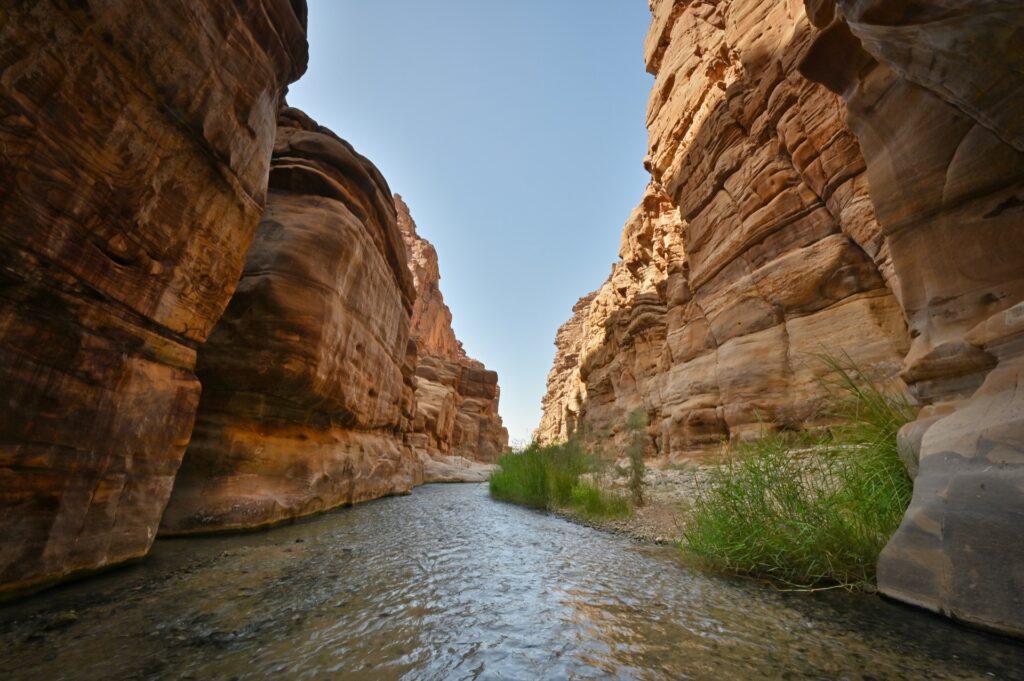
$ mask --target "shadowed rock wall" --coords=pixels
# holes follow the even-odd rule
[[[864,151],[872,198],[890,249],[913,340],[901,374],[923,407],[918,420],[901,431],[901,448],[911,471],[916,473],[913,499],[902,525],[879,559],[879,587],[887,595],[981,625],[1024,637],[1024,423],[1024,91],[1024,7],[1019,2],[995,0],[941,0],[926,3],[904,0],[808,1],[808,10],[820,29],[814,48],[801,65],[803,73],[845,97],[849,123]]]
[[[497,373],[489,370],[481,363],[467,356],[452,327],[452,317],[439,288],[440,276],[437,253],[432,244],[418,235],[408,207],[401,197],[395,195],[399,223],[410,258],[410,265],[417,294],[412,320],[412,335],[417,345],[419,358],[416,373],[416,417],[408,439],[419,456],[429,465],[428,459],[446,460],[451,456],[474,461],[493,462],[508,446],[508,435],[498,411],[500,398]]]
[[[4,402],[0,414],[0,594],[27,590],[67,576],[145,555],[151,545],[191,430],[201,387],[193,374],[196,347],[206,338],[230,298],[263,206],[277,110],[285,87],[302,73],[306,64],[305,4],[292,0],[238,0],[230,3],[193,0],[32,1],[5,2],[0,13],[0,374]]]
[[[281,113],[273,157],[267,206],[234,298],[200,353],[197,372],[204,386],[196,426],[161,527],[163,533],[188,533],[254,527],[390,494],[405,493],[422,480],[422,467],[403,440],[413,421],[415,355],[408,336],[415,292],[390,190],[377,169],[350,146],[294,108]]]
[[[631,410],[642,409],[649,416],[650,454],[675,460],[701,455],[725,439],[753,437],[765,428],[798,429],[821,421],[823,364],[813,356],[820,352],[845,353],[869,372],[882,378],[896,376],[909,339],[894,288],[895,274],[868,193],[864,162],[856,140],[844,124],[843,100],[823,87],[805,80],[795,68],[811,45],[812,30],[800,3],[757,0],[694,2],[660,0],[652,4],[653,22],[645,47],[648,69],[656,78],[648,105],[650,187],[625,227],[619,260],[606,284],[576,305],[574,318],[560,330],[538,438],[549,442],[582,428],[597,438],[616,434]]]

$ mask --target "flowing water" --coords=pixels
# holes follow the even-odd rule
[[[685,568],[672,548],[643,545],[547,515],[490,500],[485,485],[426,486],[405,497],[380,500],[266,532],[221,537],[159,541],[146,561],[0,608],[0,679],[379,679],[846,679],[1024,679],[1024,645],[970,631],[934,616],[868,596],[839,592],[779,593],[754,582],[710,577]]]

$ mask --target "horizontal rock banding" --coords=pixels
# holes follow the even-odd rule
[[[483,364],[467,356],[452,327],[452,315],[444,300],[439,287],[440,276],[437,252],[428,241],[419,236],[407,204],[396,194],[398,221],[406,243],[417,294],[412,320],[412,335],[417,345],[418,363],[416,370],[416,416],[407,438],[426,465],[428,479],[450,480],[456,477],[451,470],[469,462],[493,462],[508,446],[508,435],[498,412],[500,397],[497,373],[486,369]],[[467,472],[468,479],[478,479],[483,474],[476,470]],[[431,462],[441,462],[448,468],[435,466]]]
[[[890,596],[996,630],[1024,637],[1024,544],[1018,539],[1024,514],[1024,220],[1024,141],[1020,113],[1024,108],[1024,11],[1019,4],[994,0],[918,3],[902,0],[812,1],[819,33],[800,70],[845,97],[849,124],[860,140],[877,215],[889,246],[913,340],[901,374],[923,406],[919,419],[900,432],[901,449],[916,476],[913,499],[902,525],[879,560],[879,589]]]
[[[230,298],[263,205],[276,113],[285,88],[306,66],[305,4],[283,0],[243,0],[233,3],[164,0],[64,3],[46,1],[17,3],[0,11],[0,259],[0,375],[5,402],[0,419],[0,594],[27,590],[73,574],[139,557],[148,552],[191,431],[200,388],[193,371],[196,346],[203,342]]]
[[[874,376],[894,377],[909,339],[893,287],[895,276],[868,194],[864,162],[854,136],[844,125],[842,100],[802,77],[795,66],[811,45],[811,27],[796,3],[771,3],[758,0],[692,3],[663,0],[652,4],[654,19],[646,48],[649,69],[656,77],[648,108],[650,148],[646,163],[654,181],[625,228],[619,258],[607,283],[577,306],[574,319],[561,330],[538,437],[557,440],[575,430],[617,433],[631,411],[642,408],[650,418],[651,454],[676,459],[701,455],[725,439],[755,436],[767,428],[801,428],[821,422],[824,391],[819,382],[827,368],[812,356],[820,352],[847,353]]]
[[[169,534],[252,528],[380,496],[407,492],[422,479],[421,467],[402,440],[413,414],[413,362],[409,352],[409,326],[415,293],[389,189],[377,169],[342,140],[293,108],[281,112],[274,152],[267,205],[234,298],[206,344],[200,349],[197,372],[204,386],[196,426],[160,530]]]

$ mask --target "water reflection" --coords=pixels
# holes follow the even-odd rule
[[[533,679],[1024,678],[1024,647],[959,628],[940,619],[872,598],[839,593],[782,594],[747,581],[713,579],[684,569],[671,549],[641,545],[541,514],[490,501],[484,485],[424,487],[408,497],[382,500],[260,534],[160,542],[146,562],[0,609],[0,665],[6,679],[266,678],[425,679]]]

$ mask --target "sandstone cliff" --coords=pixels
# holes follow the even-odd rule
[[[901,447],[916,478],[912,503],[899,531],[880,556],[878,585],[885,594],[981,625],[1024,636],[1024,544],[1019,540],[1024,513],[1024,118],[1024,8],[1020,3],[995,0],[944,0],[927,4],[902,0],[810,0],[807,9],[820,30],[814,48],[801,65],[803,73],[845,97],[850,127],[857,134],[866,159],[871,195],[891,253],[913,340],[901,374],[923,407],[918,421],[901,431]]]
[[[538,437],[556,440],[577,429],[613,430],[629,410],[642,407],[652,418],[651,449],[666,457],[686,456],[717,440],[753,434],[759,417],[772,427],[798,428],[814,422],[819,368],[807,353],[843,351],[881,377],[898,373],[923,408],[918,420],[902,430],[899,443],[915,481],[912,506],[879,562],[879,587],[893,597],[1006,633],[1024,635],[1023,547],[1017,535],[1024,512],[1024,214],[1024,40],[1024,7],[1004,0],[810,0],[800,2],[652,0],[653,23],[645,48],[648,68],[656,77],[648,109],[652,187],[627,226],[619,263],[600,290],[581,300],[555,340],[558,348]]]
[[[498,413],[500,394],[497,373],[486,369],[483,364],[467,356],[452,327],[452,317],[439,288],[440,275],[437,253],[433,246],[419,235],[406,203],[397,194],[394,198],[398,214],[398,223],[404,237],[417,296],[412,318],[412,335],[418,348],[418,362],[416,370],[416,413],[413,428],[407,439],[430,468],[430,460],[445,461],[452,457],[474,461],[493,462],[508,446],[508,434]]]
[[[754,436],[765,427],[799,429],[818,421],[824,392],[819,382],[827,370],[814,354],[845,352],[871,373],[884,377],[896,375],[909,338],[894,289],[892,264],[868,195],[864,161],[854,137],[844,125],[842,99],[802,77],[795,66],[811,46],[811,28],[798,3],[755,0],[692,3],[662,0],[653,4],[654,21],[645,48],[648,68],[656,77],[648,108],[650,187],[625,228],[619,260],[606,284],[576,305],[574,318],[560,332],[538,437],[547,442],[581,428],[596,436],[617,432],[631,410],[642,409],[649,415],[650,455],[674,459],[699,456],[724,439]]]
[[[0,291],[0,381],[4,395],[0,427],[0,594],[28,589],[66,576],[145,555],[150,547],[191,431],[201,386],[193,374],[196,347],[204,341],[230,298],[263,206],[277,110],[286,85],[298,77],[306,65],[305,4],[294,0],[239,0],[229,3],[200,0],[87,1],[71,3],[40,0],[5,4],[0,13]]]
[[[195,429],[161,527],[163,533],[188,533],[254,527],[390,494],[407,492],[422,479],[422,466],[402,439],[413,420],[415,356],[409,334],[415,292],[390,190],[377,169],[345,142],[295,109],[284,109],[280,117],[271,170],[268,203],[234,298],[199,354],[197,372],[204,387]]]

